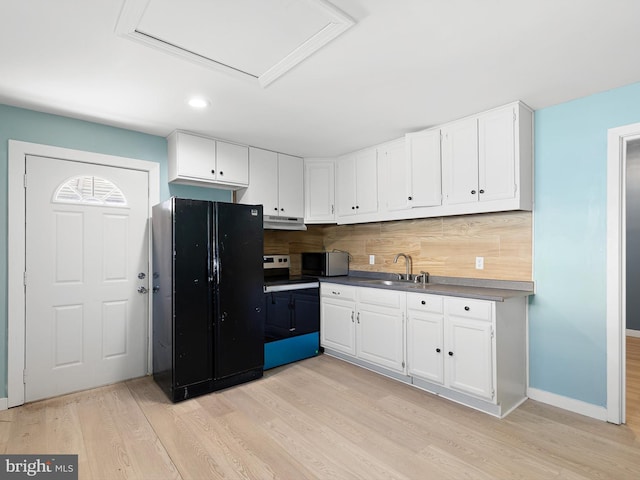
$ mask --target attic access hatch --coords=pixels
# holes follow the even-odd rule
[[[267,86],[352,26],[354,21],[331,4],[324,0],[206,0],[125,0],[116,28],[117,34],[163,50],[209,67],[257,80],[262,87]]]

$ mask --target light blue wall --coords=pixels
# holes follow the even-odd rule
[[[7,369],[7,185],[7,160],[9,139],[134,158],[160,163],[160,189],[161,201],[172,195],[191,198],[210,200],[231,201],[231,194],[226,191],[178,185],[167,185],[167,147],[165,138],[78,120],[7,106],[0,104],[0,200],[0,299],[0,397],[6,397]]]
[[[606,406],[606,198],[607,129],[640,122],[640,82],[548,108],[535,111],[535,198],[534,221],[534,276],[537,292],[530,302],[529,317],[530,369],[530,386],[539,389],[600,406]]]

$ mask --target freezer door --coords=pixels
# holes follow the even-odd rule
[[[212,359],[212,294],[209,281],[210,277],[210,263],[209,247],[211,227],[210,223],[212,206],[211,202],[180,199],[175,199],[173,232],[174,240],[174,265],[173,269],[174,307],[174,388],[211,380],[213,376]]]
[[[265,317],[263,297],[263,214],[261,205],[246,205],[216,202],[214,206],[213,262],[215,277],[214,377],[218,379],[257,368],[264,366],[264,325]]]

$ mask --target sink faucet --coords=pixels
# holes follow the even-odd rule
[[[414,279],[415,284],[419,282],[417,281],[421,281],[421,282],[424,287],[429,281],[429,273],[425,271],[420,271],[420,275],[416,275]]]
[[[412,263],[411,259],[412,258],[404,253],[398,253],[395,257],[393,263],[397,263],[399,257],[404,257],[406,266],[406,271],[405,280],[411,280]]]

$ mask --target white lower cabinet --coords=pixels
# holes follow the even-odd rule
[[[448,316],[445,335],[446,355],[445,365],[446,371],[447,387],[488,399],[492,401],[494,396],[493,385],[493,361],[492,352],[493,326],[490,321],[486,321],[452,316]]]
[[[388,375],[439,395],[502,418],[526,399],[526,333],[525,329],[526,297],[509,298],[502,302],[333,284],[322,282],[321,287],[321,344],[328,353]]]
[[[408,315],[408,338],[409,372],[414,377],[436,383],[445,387],[492,401],[494,397],[494,339],[493,302],[413,293],[407,293]]]
[[[407,337],[408,359],[408,370],[414,385],[500,417],[509,413],[526,399],[526,343],[525,321],[526,297],[517,297],[500,302],[414,293],[407,293],[408,331]]]
[[[405,296],[404,292],[361,287],[353,287],[335,284],[321,283],[321,346],[330,353],[338,353],[350,355],[355,359],[367,362],[367,366],[375,366],[401,374],[405,374]]]
[[[398,291],[377,289],[373,288],[357,288],[358,297],[356,319],[356,353],[359,358],[400,373],[405,373],[405,359],[404,354],[405,330],[404,326],[405,314],[405,293]]]
[[[408,371],[410,375],[444,385],[444,335],[443,326],[444,322],[443,311],[443,297],[434,295],[408,293],[407,298],[407,312],[408,322],[407,339]]]
[[[356,305],[356,287],[324,283],[321,283],[321,345],[326,348],[350,355],[356,355],[355,325]]]

